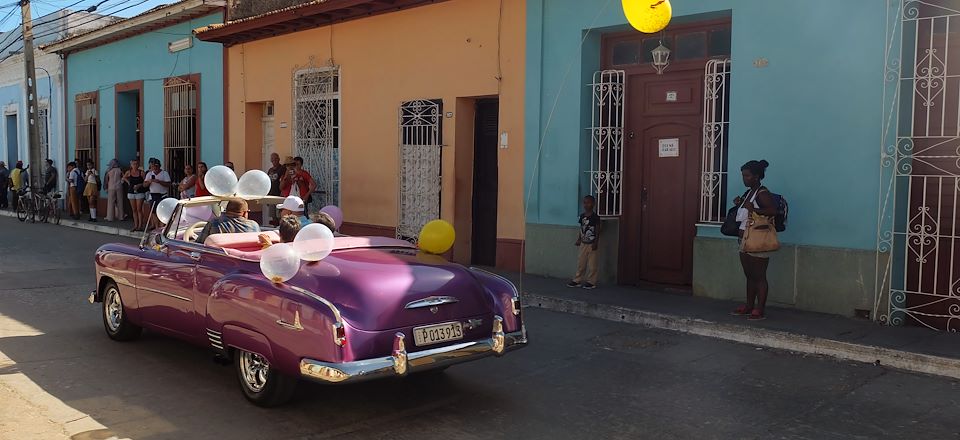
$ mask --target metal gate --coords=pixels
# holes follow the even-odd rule
[[[87,161],[92,161],[96,167],[99,162],[99,136],[98,115],[99,111],[98,100],[98,92],[89,92],[75,95],[76,134],[75,149],[75,157],[78,167],[84,168]]]
[[[170,78],[164,82],[164,165],[174,183],[179,183],[185,176],[184,168],[188,164],[195,169],[197,161],[198,129],[197,98],[197,84],[185,78]],[[177,186],[173,185],[170,190],[171,194],[175,197],[179,197],[179,191]]]
[[[726,214],[727,174],[727,159],[729,140],[729,87],[731,60],[727,59],[710,59],[705,65],[704,90],[704,119],[702,148],[701,193],[699,222],[704,223],[722,223]]]
[[[955,0],[888,0],[887,40],[884,79],[884,112],[880,175],[881,185],[879,204],[877,254],[877,290],[874,315],[880,321],[895,325],[918,325],[938,330],[957,331],[960,327],[960,197],[960,11]]]
[[[396,234],[398,238],[415,242],[423,226],[428,222],[440,218],[441,172],[441,151],[442,133],[441,126],[442,100],[415,100],[401,103],[399,112],[400,162],[399,185],[398,224]]]
[[[339,121],[340,81],[338,68],[312,68],[296,73],[294,88],[294,150],[296,155],[304,159],[304,168],[310,173],[317,185],[317,189],[312,195],[309,212],[314,212],[327,205],[339,205],[339,134],[340,126]]]
[[[591,194],[597,198],[596,202],[598,215],[606,217],[621,216],[623,206],[623,185],[625,106],[625,70],[605,70],[595,72],[591,85],[593,102],[592,107],[591,142],[591,167],[588,172],[591,184]]]

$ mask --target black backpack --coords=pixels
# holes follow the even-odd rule
[[[775,228],[777,232],[784,232],[786,229],[788,218],[789,208],[787,200],[782,195],[770,192],[771,197],[772,197],[777,208],[777,213],[775,217]]]
[[[101,191],[102,187],[101,179],[100,178],[99,174],[95,174],[95,178],[97,190],[98,192]]]
[[[767,191],[771,196],[777,209],[777,213],[774,220],[776,232],[783,232],[786,230],[789,208],[786,198],[779,194],[771,192],[767,188]],[[721,227],[721,234],[729,236],[739,236],[739,224],[736,220],[736,214],[739,206],[735,206],[730,208]],[[744,199],[748,196],[749,190],[740,197]]]

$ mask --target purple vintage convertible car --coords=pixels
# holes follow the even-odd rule
[[[262,273],[259,265],[260,247],[256,233],[215,234],[202,243],[194,242],[200,228],[219,211],[224,201],[211,196],[180,201],[166,227],[148,235],[140,246],[108,243],[96,251],[96,288],[90,295],[91,302],[102,302],[103,323],[108,336],[119,341],[135,339],[146,328],[210,348],[221,361],[233,360],[243,394],[255,404],[269,407],[289,400],[300,377],[324,383],[345,383],[444,368],[450,365],[502,353],[527,345],[518,291],[512,283],[496,274],[451,263],[437,256],[422,253],[406,241],[374,237],[336,237],[333,254],[318,263],[302,263],[299,273],[286,283],[272,284]],[[274,204],[283,199],[272,197],[247,198],[249,203]],[[280,241],[276,232],[266,232],[274,242]]]

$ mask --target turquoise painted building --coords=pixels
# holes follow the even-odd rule
[[[139,157],[143,163],[149,158],[159,158],[175,180],[182,178],[184,165],[205,161],[212,166],[223,162],[223,49],[221,45],[202,42],[193,38],[192,29],[223,21],[223,1],[186,0],[156,8],[140,15],[46,46],[45,50],[65,56],[66,122],[67,156],[71,159],[93,159],[100,171],[104,170],[111,159],[118,158],[125,167],[131,159]]]
[[[764,184],[789,199],[790,211],[788,230],[779,236],[784,246],[770,261],[770,304],[899,322],[927,314],[946,319],[946,326],[956,325],[947,309],[925,309],[925,297],[960,306],[947,294],[960,286],[960,268],[947,248],[954,248],[951,194],[956,195],[960,89],[960,72],[960,13],[951,1],[812,0],[800,2],[757,0],[672,0],[673,20],[663,34],[645,35],[628,27],[619,0],[528,0],[526,126],[527,242],[526,267],[529,272],[562,277],[572,276],[576,258],[577,217],[583,195],[596,194],[605,218],[601,241],[601,274],[604,283],[636,284],[659,283],[690,286],[695,296],[743,299],[744,283],[735,240],[721,236],[718,225],[735,197],[744,192],[739,167],[748,160],[766,159],[770,164]],[[652,52],[661,44],[671,51],[668,65],[658,76]],[[936,158],[917,159],[922,139],[932,152],[942,147]]]

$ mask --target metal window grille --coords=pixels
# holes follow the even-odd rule
[[[880,171],[881,187],[877,242],[877,289],[873,316],[882,322],[895,325],[909,324],[955,332],[960,330],[960,194],[960,62],[960,10],[952,0],[888,0],[887,44],[884,81],[884,127],[882,139]]]
[[[91,161],[95,164],[99,164],[98,111],[98,94],[95,92],[76,95],[75,100],[76,128],[76,133],[75,158],[78,162],[78,166],[83,167],[87,161]]]
[[[623,162],[625,111],[624,101],[625,93],[625,70],[604,70],[594,74],[593,81],[590,85],[592,89],[592,123],[589,129],[591,133],[591,167],[589,171],[591,186],[590,192],[597,198],[597,215],[609,217],[621,215],[623,202],[622,192],[623,184]]]
[[[428,222],[440,218],[441,196],[442,101],[437,99],[402,102],[399,112],[400,161],[398,223],[396,234],[398,238],[415,242],[423,226]]]
[[[294,147],[295,154],[304,159],[304,168],[311,174],[317,186],[310,202],[310,211],[314,212],[327,205],[339,205],[340,155],[340,86],[339,69],[334,67],[301,71],[295,74],[294,89],[294,116],[295,120]]]
[[[197,84],[184,78],[169,78],[164,83],[163,91],[164,95],[164,165],[175,184],[185,177],[184,170],[186,164],[196,167],[198,138]],[[170,188],[173,196],[178,197],[180,192],[175,185]]]
[[[729,84],[731,63],[730,59],[711,59],[706,63],[704,85],[704,119],[702,149],[702,162],[700,216],[700,223],[722,223],[726,212],[727,169],[727,160],[729,140]]]
[[[38,120],[39,140],[41,148],[41,151],[45,152],[47,158],[54,158],[54,153],[50,147],[49,126],[49,107],[43,106],[38,111]]]

